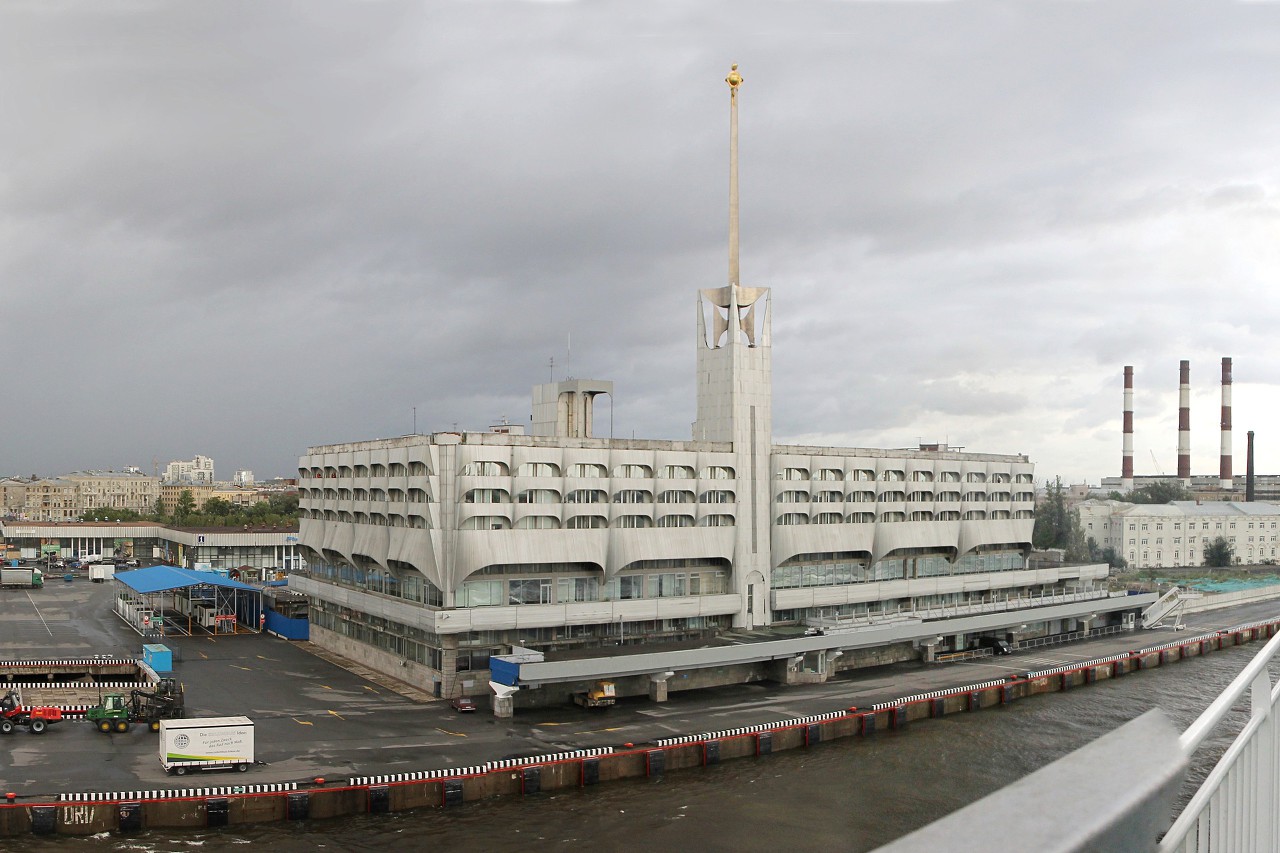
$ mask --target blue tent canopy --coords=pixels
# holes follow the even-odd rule
[[[259,592],[255,587],[223,576],[215,572],[199,571],[173,566],[162,565],[116,573],[114,578],[141,595],[205,585],[251,592]]]

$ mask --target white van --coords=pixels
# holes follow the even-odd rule
[[[83,555],[78,558],[82,565],[86,565],[101,562],[103,558],[101,554],[90,554],[86,555]]]

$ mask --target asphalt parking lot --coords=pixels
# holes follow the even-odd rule
[[[22,797],[67,792],[118,791],[326,779],[475,765],[490,760],[625,743],[788,719],[999,677],[1008,672],[1065,664],[1277,615],[1280,602],[1265,603],[1192,616],[1187,632],[1147,631],[954,665],[903,664],[867,670],[823,684],[789,687],[757,683],[673,694],[670,701],[659,705],[643,698],[627,699],[605,711],[587,711],[571,705],[519,712],[510,720],[496,720],[483,704],[477,713],[457,713],[444,702],[402,695],[385,679],[371,680],[311,652],[307,645],[259,634],[166,638],[165,643],[175,650],[175,675],[186,687],[187,716],[245,715],[255,721],[258,759],[265,763],[242,775],[219,772],[179,778],[166,776],[156,759],[158,736],[137,725],[127,734],[100,734],[87,722],[68,719],[39,736],[20,731],[0,740],[0,784]],[[59,579],[38,590],[0,589],[0,657],[7,659],[79,658],[99,654],[141,657],[142,638],[114,614],[114,583],[94,584],[80,577],[69,584]]]

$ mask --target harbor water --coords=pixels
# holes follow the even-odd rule
[[[1072,691],[1031,697],[1008,706],[914,723],[906,729],[671,774],[659,779],[626,781],[570,791],[473,803],[458,807],[333,820],[179,832],[168,830],[85,838],[33,837],[19,841],[24,851],[172,851],[260,849],[278,853],[298,851],[477,850],[494,853],[536,850],[648,851],[657,850],[743,851],[789,849],[867,851],[937,819],[1043,766],[1155,706],[1165,710],[1180,730],[1190,723],[1262,647],[1250,644]],[[1196,758],[1183,797],[1184,803],[1247,719],[1247,707],[1241,705]]]

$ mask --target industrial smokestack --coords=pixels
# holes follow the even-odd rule
[[[1133,366],[1124,366],[1123,401],[1122,471],[1121,488],[1123,492],[1132,492],[1134,487],[1133,455]]]
[[[1247,434],[1246,483],[1246,493],[1245,498],[1246,502],[1254,502],[1255,483],[1254,464],[1254,433],[1251,429]]]
[[[1180,367],[1179,410],[1177,477],[1183,486],[1189,488],[1191,475],[1190,456],[1190,397],[1189,360],[1181,360]]]
[[[1220,462],[1220,489],[1229,490],[1233,488],[1232,479],[1232,422],[1231,413],[1232,359],[1225,356],[1222,360],[1221,399],[1221,439]]]

